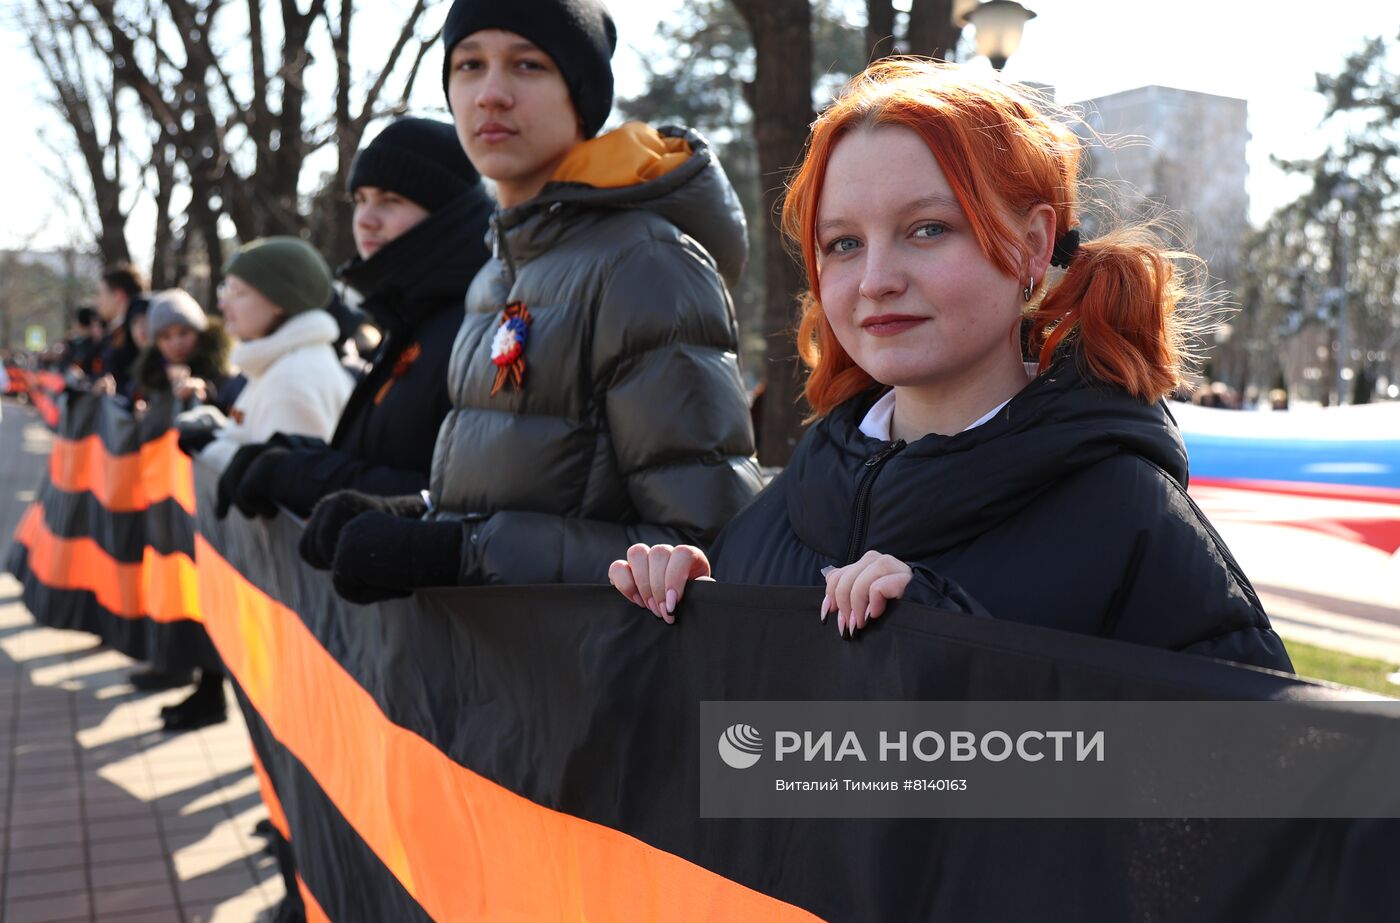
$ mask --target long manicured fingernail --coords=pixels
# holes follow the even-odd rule
[[[832,600],[831,600],[830,596],[824,596],[820,611],[820,620],[823,625],[826,621],[829,613]]]
[[[645,601],[646,608],[654,615],[660,618],[660,614],[656,607],[653,599],[649,597]]]
[[[828,565],[821,568],[820,572],[823,577],[826,577],[837,568],[833,565]]]
[[[675,590],[668,588],[666,594],[666,605],[665,603],[666,612],[669,614],[674,612],[677,600],[677,594]]]
[[[636,605],[640,607],[645,608],[645,604],[640,594],[633,594],[632,600]]]

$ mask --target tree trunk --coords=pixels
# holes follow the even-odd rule
[[[155,216],[151,273],[151,288],[155,290],[172,287],[179,283],[174,270],[173,247],[173,235],[170,210],[175,183],[174,160],[172,147],[158,138],[152,144],[152,165],[156,178],[156,187],[154,192]]]
[[[114,72],[111,83],[103,87],[109,128],[106,148],[111,152],[113,165],[110,176],[106,174],[104,163],[100,153],[93,167],[96,171],[94,180],[101,232],[99,248],[107,265],[131,261],[126,235],[127,214],[122,211],[120,200],[123,182],[122,158],[123,138],[120,130],[121,116],[117,101],[117,90]]]
[[[952,0],[913,0],[906,36],[907,53],[947,60],[954,59],[961,28],[953,23],[951,19],[953,5]]]
[[[364,132],[364,124],[358,122],[352,113],[350,47],[352,20],[350,2],[342,2],[339,27],[331,36],[336,59],[337,80],[335,114],[337,158],[336,172],[331,181],[332,186],[323,198],[328,219],[319,243],[323,251],[330,255],[333,266],[349,258],[354,253],[353,210],[343,195],[353,160]]]
[[[765,215],[777,215],[788,173],[798,163],[814,113],[811,100],[811,9],[808,0],[734,0],[734,5],[750,29],[756,53],[755,80],[744,89],[753,114]],[[759,458],[764,465],[786,465],[799,436],[806,405],[801,405],[801,371],[793,339],[799,294],[805,286],[802,272],[786,251],[781,233],[771,227],[765,236],[766,278],[764,324],[767,352],[761,424],[757,434]]]
[[[868,61],[872,62],[895,53],[894,33],[895,21],[895,10],[890,0],[866,0],[867,22],[865,33],[866,44],[868,51]]]
[[[126,217],[114,202],[99,200],[99,210],[101,229],[96,243],[105,265],[131,262],[130,252],[125,237],[125,229]]]
[[[218,298],[217,291],[222,280],[223,252],[218,230],[219,214],[208,205],[207,198],[201,196],[198,189],[194,189],[187,211],[188,219],[186,234],[197,233],[201,239],[207,260],[208,274],[206,289],[201,298],[207,309],[217,304]]]

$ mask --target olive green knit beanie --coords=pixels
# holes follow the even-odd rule
[[[298,237],[277,236],[254,240],[240,247],[224,267],[225,276],[236,276],[260,292],[289,315],[325,308],[332,299],[332,277],[326,262],[312,246]]]

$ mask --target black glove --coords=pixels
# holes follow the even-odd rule
[[[179,449],[186,454],[193,457],[203,450],[206,446],[216,438],[218,430],[213,428],[189,428],[180,430],[177,442]]]
[[[409,596],[412,590],[424,587],[457,585],[464,526],[458,521],[433,521],[399,517],[387,512],[369,511],[356,516],[341,530],[332,568],[333,582],[337,593],[350,602],[365,604]]]
[[[390,497],[379,497],[352,490],[344,490],[329,494],[318,502],[314,508],[299,542],[299,550],[302,558],[315,569],[329,569],[335,558],[338,539],[344,526],[361,513],[372,511],[384,512],[400,517],[419,519],[427,510],[427,504],[417,495]]]
[[[272,446],[255,457],[233,489],[233,504],[248,518],[264,517],[269,518],[277,514],[279,504],[282,500],[282,491],[289,476],[294,474],[296,453],[282,447]]]
[[[318,501],[337,490],[350,489],[349,483],[336,477],[342,472],[342,465],[353,466],[358,463],[345,453],[323,445],[312,448],[290,448],[284,452],[280,448],[266,454],[254,464],[240,486],[235,502],[241,506],[245,492],[251,491],[252,502],[261,497],[304,519],[309,517]],[[283,439],[280,435],[273,440],[280,446]]]
[[[333,452],[322,438],[278,432],[268,440],[266,451],[256,457],[233,489],[232,503],[249,518],[275,516],[279,506],[284,507],[299,516],[306,517],[318,501],[329,491],[319,478],[308,476],[317,468],[317,460],[325,453]]]
[[[216,518],[225,519],[233,502],[240,484],[248,470],[257,458],[272,447],[267,443],[257,443],[243,446],[237,450],[219,479],[217,487],[215,512]]]

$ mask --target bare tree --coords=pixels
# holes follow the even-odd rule
[[[186,26],[179,30],[186,60],[177,63],[160,39],[164,18],[149,4],[136,18],[123,15],[112,0],[95,0],[89,3],[65,0],[73,18],[111,62],[117,82],[135,92],[158,134],[155,150],[170,146],[186,170],[191,195],[187,210],[186,233],[196,232],[203,242],[210,271],[205,301],[212,304],[222,258],[218,218],[227,213],[237,224],[243,218],[240,234],[253,229],[248,215],[259,195],[224,196],[222,184],[227,162],[221,127],[209,104],[207,80],[208,60],[201,61],[198,49],[208,33],[208,13],[217,11],[223,0],[209,0],[209,9],[183,20],[184,4],[177,0],[163,7]]]
[[[93,205],[83,210],[90,215],[91,230],[97,249],[106,263],[131,260],[126,235],[127,212],[121,207],[124,187],[123,150],[116,85],[109,65],[103,65],[80,38],[64,9],[48,0],[34,0],[25,11],[28,41],[32,52],[53,94],[49,102],[70,129],[90,181],[91,197],[82,195],[75,181],[65,178],[62,184],[71,188],[80,203]]]
[[[434,36],[420,36],[417,30],[433,0],[415,0],[398,27],[397,38],[387,56],[358,77],[350,61],[354,0],[280,0],[274,5],[262,0],[29,0],[61,22],[71,44],[80,33],[88,46],[54,53],[61,60],[107,62],[114,90],[132,90],[153,127],[150,160],[130,177],[115,177],[118,203],[123,185],[141,173],[158,212],[153,276],[169,279],[171,255],[198,239],[208,267],[210,300],[223,262],[223,232],[229,224],[241,241],[269,234],[304,235],[318,229],[325,236],[316,242],[337,258],[349,249],[349,206],[335,199],[336,214],[312,227],[304,181],[306,162],[315,151],[332,145],[338,157],[334,181],[342,184],[367,125],[377,117],[404,109]],[[331,47],[336,94],[328,105],[311,97],[307,79],[316,63],[313,49]],[[180,243],[173,240],[171,206],[174,188],[183,183],[190,191]],[[110,163],[117,155],[98,137],[94,149]],[[38,39],[35,55],[55,44]],[[106,198],[99,197],[99,213],[107,213]],[[388,105],[383,102],[393,88],[399,92]]]

